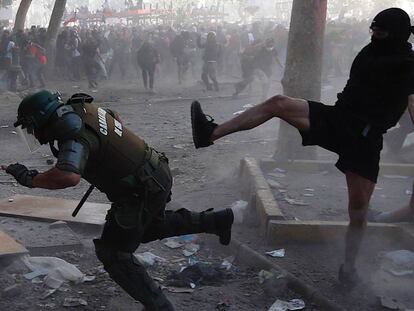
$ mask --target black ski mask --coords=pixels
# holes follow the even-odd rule
[[[370,27],[371,29],[377,27],[380,29],[389,33],[387,37],[382,39],[377,38],[372,35],[371,40],[373,47],[379,51],[389,52],[399,50],[405,47],[410,36],[414,29],[411,25],[410,18],[408,14],[403,10],[399,8],[389,8],[378,13],[373,20]]]

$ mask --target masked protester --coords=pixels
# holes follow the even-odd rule
[[[200,213],[182,209],[175,211],[165,211],[165,207],[171,196],[172,179],[166,155],[152,148],[123,125],[117,113],[95,106],[92,102],[93,98],[85,94],[75,94],[64,105],[59,95],[43,90],[23,99],[19,106],[17,120],[14,125],[23,133],[32,149],[38,144],[50,144],[51,149],[57,160],[55,167],[43,173],[29,169],[18,163],[1,167],[8,173],[14,176],[21,185],[31,188],[60,189],[76,186],[82,177],[105,194],[113,204],[108,212],[101,239],[94,239],[97,256],[112,279],[117,283],[133,298],[141,302],[147,310],[174,310],[173,306],[148,274],[141,264],[133,260],[132,254],[140,244],[173,236],[195,233],[208,232],[218,235],[222,244],[229,244],[231,237],[231,228],[234,218],[231,209],[215,212],[210,209]]]
[[[383,134],[397,123],[408,104],[414,106],[414,55],[411,45],[407,41],[412,30],[409,15],[400,8],[391,8],[381,12],[374,18],[370,27],[372,34],[372,41],[359,52],[352,65],[349,79],[343,91],[338,94],[338,99],[334,107],[317,102],[280,95],[274,96],[234,118],[220,125],[207,118],[198,102],[192,102],[191,111],[194,144],[196,148],[211,146],[214,141],[229,134],[254,128],[275,117],[280,118],[299,130],[303,145],[318,145],[339,155],[336,167],[345,174],[348,188],[348,208],[350,220],[346,236],[345,259],[339,270],[339,281],[350,286],[357,284],[358,280],[355,263],[365,229],[368,205],[376,183],[379,169],[380,152],[382,148]]]
[[[197,39],[197,44],[199,48],[204,48],[203,60],[204,62],[202,69],[202,73],[201,77],[207,89],[208,90],[212,90],[212,86],[210,80],[212,81],[215,91],[219,92],[219,85],[216,76],[217,68],[217,63],[221,57],[222,51],[222,46],[216,42],[216,34],[213,32],[209,32],[207,35],[206,42],[202,43],[200,35]]]
[[[262,100],[266,99],[270,84],[270,79],[272,75],[272,66],[275,61],[280,68],[283,67],[278,59],[278,55],[275,48],[275,43],[273,38],[269,38],[265,40],[265,42],[250,46],[245,49],[241,56],[241,64],[243,80],[235,84],[235,92],[232,96],[236,96],[254,81],[255,75],[259,78],[262,88]]]
[[[141,68],[144,87],[146,91],[147,89],[152,94],[154,94],[154,81],[156,66],[160,61],[160,57],[158,52],[155,48],[152,40],[147,40],[141,46],[137,53],[137,62],[140,68]]]

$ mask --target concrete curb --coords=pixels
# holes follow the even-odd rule
[[[253,158],[245,158],[241,160],[240,167],[240,176],[242,183],[243,193],[248,194],[245,198],[249,203],[249,208],[252,210],[256,210],[259,220],[262,233],[266,234],[269,221],[272,220],[283,220],[284,218],[283,214],[276,201],[266,180],[263,175],[260,167],[257,161]]]
[[[307,300],[319,306],[323,311],[345,311],[345,309],[328,299],[315,288],[307,284],[290,273],[269,260],[246,245],[234,239],[233,238],[230,244],[230,248],[234,254],[236,259],[249,266],[256,268],[270,270],[275,270],[285,275],[288,287],[302,296]]]
[[[273,169],[279,166],[288,169],[296,171],[308,172],[325,171],[332,171],[337,170],[335,166],[335,161],[309,160],[293,160],[279,165],[272,159],[261,159],[260,162],[260,166],[264,169]],[[380,174],[388,174],[405,175],[414,176],[414,164],[396,163],[384,163],[380,162]]]

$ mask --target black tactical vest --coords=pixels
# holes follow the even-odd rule
[[[140,183],[137,177],[137,173],[144,163],[146,159],[148,147],[144,141],[126,128],[117,120],[110,115],[107,111],[91,103],[73,104],[73,108],[80,114],[84,122],[84,127],[79,134],[80,138],[90,144],[90,153],[82,177],[88,181],[101,191],[106,193],[109,199],[114,201],[123,196],[139,191]]]

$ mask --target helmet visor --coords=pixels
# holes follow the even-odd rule
[[[33,129],[28,127],[23,129],[21,125],[20,125],[16,127],[17,132],[22,140],[29,150],[32,153],[39,149],[41,146],[40,142],[38,141],[34,135],[34,133]]]

